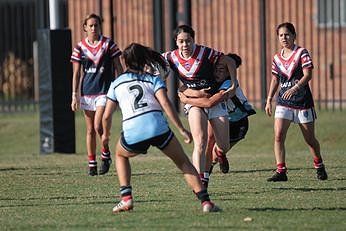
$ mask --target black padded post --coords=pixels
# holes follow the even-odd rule
[[[70,63],[71,49],[71,30],[63,29],[52,30],[48,29],[40,29],[37,34],[38,42],[39,76],[39,89],[40,111],[40,150],[42,154],[55,153],[75,153],[75,121],[74,114],[71,110],[72,78],[72,64]]]

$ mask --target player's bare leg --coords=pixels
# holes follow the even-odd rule
[[[217,212],[222,210],[216,206],[210,201],[208,192],[206,188],[202,184],[197,171],[191,163],[188,157],[184,152],[181,146],[176,137],[173,137],[169,144],[162,150],[176,165],[183,173],[186,181],[189,186],[195,193],[200,200],[202,205],[203,212]]]
[[[220,118],[215,118],[210,120],[210,123],[213,129],[214,136],[216,145],[214,146],[213,153],[217,155],[219,164],[220,164],[220,169],[223,173],[227,173],[229,170],[229,163],[226,154],[230,147],[229,140],[229,121],[227,117],[218,117]]]
[[[287,181],[285,157],[286,153],[285,152],[285,141],[287,132],[289,127],[291,123],[291,121],[286,119],[276,118],[274,122],[274,151],[276,162],[276,170],[273,176],[267,179],[267,181],[274,181],[272,182],[281,181]]]
[[[207,117],[203,110],[203,109],[196,107],[192,107],[189,111],[188,119],[191,132],[193,138],[194,146],[192,157],[192,162],[194,166],[199,174],[201,179],[207,188],[209,177],[209,172],[206,168],[206,154],[207,132],[207,128],[208,124]]]
[[[311,123],[299,124],[299,125],[303,135],[306,143],[307,143],[314,162],[314,167],[316,170],[317,179],[321,180],[325,180],[329,178],[325,169],[325,168],[322,157],[320,153],[320,146],[319,141],[315,138],[314,122],[309,122]]]
[[[118,177],[120,187],[121,201],[114,207],[112,211],[116,213],[131,210],[133,209],[132,186],[131,185],[131,166],[129,160],[130,156],[131,157],[138,155],[133,153],[129,152],[122,147],[119,140],[116,147],[115,157],[116,169]]]

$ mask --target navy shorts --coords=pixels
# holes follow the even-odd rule
[[[165,148],[169,143],[174,136],[174,134],[170,129],[169,131],[165,133],[155,137],[136,143],[132,144],[128,144],[125,140],[122,132],[121,135],[120,142],[122,146],[122,147],[128,151],[133,153],[137,153],[146,154],[150,146],[155,146],[161,150]]]
[[[230,139],[230,143],[238,142],[239,140],[244,139],[246,134],[247,134],[249,124],[248,119],[248,117],[244,117],[244,118],[236,122],[230,122],[229,125]]]

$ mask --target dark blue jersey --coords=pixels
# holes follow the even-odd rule
[[[286,100],[282,98],[283,93],[294,86],[303,76],[303,69],[312,69],[313,65],[312,60],[307,49],[295,45],[294,50],[290,56],[291,57],[285,58],[282,55],[282,51],[276,54],[273,59],[272,66],[272,73],[274,77],[279,78],[280,86],[280,90],[278,94],[277,104],[283,106],[300,109],[304,109],[313,107],[314,105],[313,99],[309,85],[301,86],[297,92],[290,99]]]
[[[210,93],[213,94],[218,91],[217,85],[213,73],[213,69],[215,64],[218,60],[222,53],[211,48],[199,45],[196,45],[194,50],[190,58],[186,59],[182,58],[178,49],[163,54],[165,58],[168,62],[171,68],[179,78],[183,84],[189,88],[197,90],[210,87],[211,89]]]
[[[111,83],[114,79],[114,69],[113,62],[114,58],[120,56],[121,52],[115,43],[109,38],[101,36],[100,40],[97,45],[93,46],[88,42],[87,38],[79,42],[73,51],[71,58],[71,62],[79,62],[83,67],[83,71],[84,73],[81,85],[81,96],[96,95],[101,95],[106,94]]]

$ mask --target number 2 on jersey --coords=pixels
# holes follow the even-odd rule
[[[139,85],[133,85],[129,87],[130,91],[132,92],[136,91],[137,92],[136,96],[134,100],[134,108],[135,110],[148,106],[148,104],[144,102],[141,102],[141,100],[143,97],[143,88]]]

